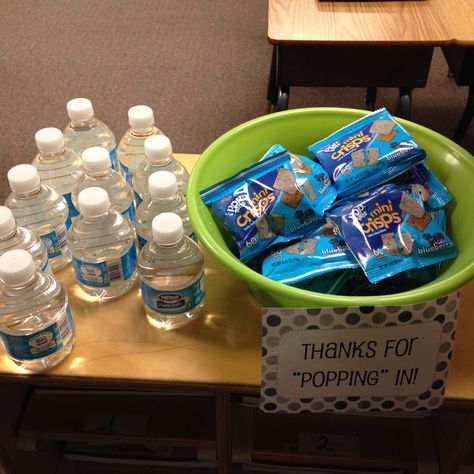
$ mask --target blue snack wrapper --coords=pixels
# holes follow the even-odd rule
[[[412,193],[404,187],[384,186],[378,191],[373,189],[366,198],[357,198],[331,210],[328,217],[363,269],[369,281],[374,283],[410,269],[426,267],[454,257],[456,253],[455,246],[438,222],[425,211],[421,198],[418,193]]]
[[[435,210],[446,206],[452,198],[452,197],[445,187],[431,171],[425,163],[420,163],[405,172],[394,180],[394,183],[401,185],[408,185],[412,192],[417,192],[423,200],[425,207],[429,210]]]
[[[291,165],[294,170],[297,177],[298,184],[307,188],[307,193],[310,199],[314,201],[315,211],[320,215],[333,204],[338,195],[337,191],[328,174],[320,164],[309,158],[303,155],[298,155],[291,152],[279,144],[275,144],[264,154],[260,161],[263,161],[281,153],[289,153]]]
[[[323,140],[312,145],[308,148],[329,174],[341,198],[357,194],[377,186],[391,179],[424,160],[427,153],[415,142],[411,136],[401,125],[397,123],[386,109],[381,109],[342,128]]]
[[[262,274],[267,277],[280,282],[292,284],[313,278],[313,277],[337,270],[359,267],[359,265],[342,239],[334,233],[332,226],[326,224],[304,238],[282,248],[275,249],[262,261]]]
[[[253,164],[231,177],[204,190],[200,194],[205,204],[209,206],[213,216],[233,235],[239,256],[243,262],[247,262],[272,245],[300,238],[314,231],[325,221],[323,217],[324,211],[311,191],[311,187],[306,174],[297,173],[292,165],[290,154],[286,151]]]

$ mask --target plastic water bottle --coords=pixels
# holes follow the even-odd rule
[[[189,176],[187,171],[181,163],[172,156],[172,149],[170,139],[163,135],[158,135],[147,138],[144,143],[145,153],[145,159],[138,167],[132,181],[132,186],[135,193],[137,206],[138,206],[148,193],[148,177],[153,173],[157,171],[168,171],[174,174],[176,178],[179,192],[186,196],[187,183]]]
[[[72,218],[79,215],[71,200],[71,193],[74,186],[79,178],[83,173],[81,158],[73,150],[64,147],[64,137],[61,131],[56,128],[50,127],[41,129],[35,134],[36,144],[39,152],[32,162],[39,172],[42,183],[47,184],[61,194],[66,199],[69,209],[69,217]]]
[[[4,206],[0,206],[0,256],[8,251],[16,249],[20,249],[28,251],[32,256],[37,269],[52,274],[52,270],[49,264],[47,250],[42,240],[33,232],[25,228],[17,226],[13,214],[10,209]]]
[[[137,263],[137,256],[134,231],[129,220],[111,208],[110,202],[106,191],[101,188],[91,187],[81,191],[78,197],[78,208],[81,214],[73,223],[68,233],[68,240],[72,254],[72,261],[76,278],[80,286],[85,292],[102,300],[115,298],[130,290],[136,282],[138,275],[136,267]]]
[[[67,104],[67,110],[70,121],[64,131],[65,142],[67,147],[73,149],[80,157],[85,149],[95,146],[103,146],[109,153],[113,168],[120,173],[120,166],[116,151],[116,143],[114,134],[105,124],[94,116],[94,112],[92,104],[90,100],[85,98],[76,98],[71,100]]]
[[[11,209],[17,224],[34,232],[40,237],[46,246],[50,263],[54,271],[64,267],[71,259],[67,243],[67,229],[70,225],[69,210],[66,201],[57,191],[41,182],[38,171],[34,166],[27,164],[20,164],[10,169],[7,176],[12,192],[4,204]]]
[[[162,213],[154,218],[152,224],[153,240],[146,244],[139,255],[139,268],[142,297],[148,321],[153,327],[172,329],[183,325],[198,317],[204,307],[204,287],[203,270],[204,260],[203,255],[197,244],[191,239],[183,235],[183,225],[180,217],[173,213]]]
[[[112,208],[127,217],[133,223],[135,211],[134,204],[134,194],[130,185],[120,173],[112,169],[110,158],[106,149],[102,147],[92,147],[85,150],[82,155],[82,159],[85,172],[78,180],[72,192],[72,199],[75,206],[78,207],[78,196],[81,191],[87,188],[94,187],[101,187],[107,191]]]
[[[129,183],[132,184],[133,176],[137,167],[145,159],[144,150],[144,142],[149,136],[163,134],[155,125],[153,111],[150,107],[143,105],[137,105],[129,109],[128,116],[130,127],[120,141],[118,148],[118,157],[120,162],[122,173]]]
[[[20,367],[27,370],[37,372],[53,367],[63,360],[71,351],[75,341],[74,326],[69,307],[66,291],[59,281],[49,274],[37,270],[32,257],[27,251],[17,249],[5,253],[0,258],[0,338],[6,353],[11,360]]]
[[[152,222],[154,217],[159,214],[165,212],[172,212],[178,214],[181,218],[183,223],[184,235],[194,239],[194,235],[187,212],[186,203],[185,199],[177,190],[177,184],[175,175],[167,171],[159,171],[150,175],[148,181],[149,194],[145,198],[143,202],[138,206],[135,217],[135,229],[137,233],[137,239],[140,250],[148,241],[152,240]]]

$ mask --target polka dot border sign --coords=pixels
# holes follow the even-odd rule
[[[264,308],[262,312],[262,375],[260,397],[260,410],[270,413],[329,412],[337,413],[348,412],[419,411],[434,409],[442,404],[454,342],[460,296],[460,292],[415,305],[393,306],[370,306],[298,309],[280,308]],[[280,396],[277,391],[277,374],[279,343],[281,336],[291,331],[357,328],[392,327],[420,324],[433,321],[443,326],[435,374],[431,388],[422,393],[405,396],[383,397],[362,397],[288,398]]]

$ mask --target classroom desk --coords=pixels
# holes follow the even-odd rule
[[[0,355],[0,393],[3,383],[14,382],[36,387],[65,387],[69,388],[144,391],[188,390],[192,393],[211,392],[215,398],[216,432],[215,439],[219,471],[227,474],[232,459],[231,428],[232,396],[258,397],[261,373],[261,306],[243,282],[206,254],[205,258],[206,310],[202,317],[175,331],[158,331],[147,323],[137,287],[117,300],[108,302],[92,302],[76,284],[71,266],[58,271],[57,275],[68,290],[70,306],[76,327],[76,343],[69,357],[46,374],[34,375],[23,373],[4,355]],[[474,307],[474,281],[464,287],[454,353],[446,390],[445,407],[460,408],[474,413],[474,321],[471,314]],[[176,155],[190,169],[197,155]],[[212,445],[212,441],[203,441],[205,446]]]
[[[409,119],[411,107],[411,88],[426,86],[434,45],[450,44],[450,36],[433,8],[433,0],[376,2],[350,2],[307,0],[269,0],[268,17],[268,40],[274,47],[269,77],[267,98],[277,111],[288,108],[289,91],[291,86],[350,86],[367,88],[366,104],[369,111],[375,108],[377,86],[400,88],[400,99],[397,115]]]
[[[452,39],[452,45],[443,47],[442,49],[451,72],[458,86],[468,86],[468,95],[465,108],[462,116],[456,128],[453,140],[461,144],[474,115],[474,0],[462,0],[456,1],[455,7],[449,2],[441,0],[434,0],[435,8],[438,15],[442,20],[449,35]]]

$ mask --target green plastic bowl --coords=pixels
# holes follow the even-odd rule
[[[188,211],[192,225],[202,245],[224,266],[245,282],[264,306],[285,307],[322,307],[372,305],[397,305],[418,303],[446,295],[474,278],[474,158],[471,154],[440,134],[421,126],[405,120],[398,120],[427,152],[427,164],[454,196],[448,208],[448,233],[457,246],[458,256],[444,265],[440,275],[436,280],[414,290],[388,295],[361,297],[330,295],[297,289],[271,280],[250,269],[233,255],[225,243],[211,214],[200,198],[199,192],[210,185],[230,176],[259,159],[272,144],[279,143],[292,151],[311,156],[306,147],[327,136],[336,130],[368,113],[360,110],[333,108],[306,108],[271,114],[244,123],[227,132],[208,147],[199,159],[191,173],[187,193]]]

